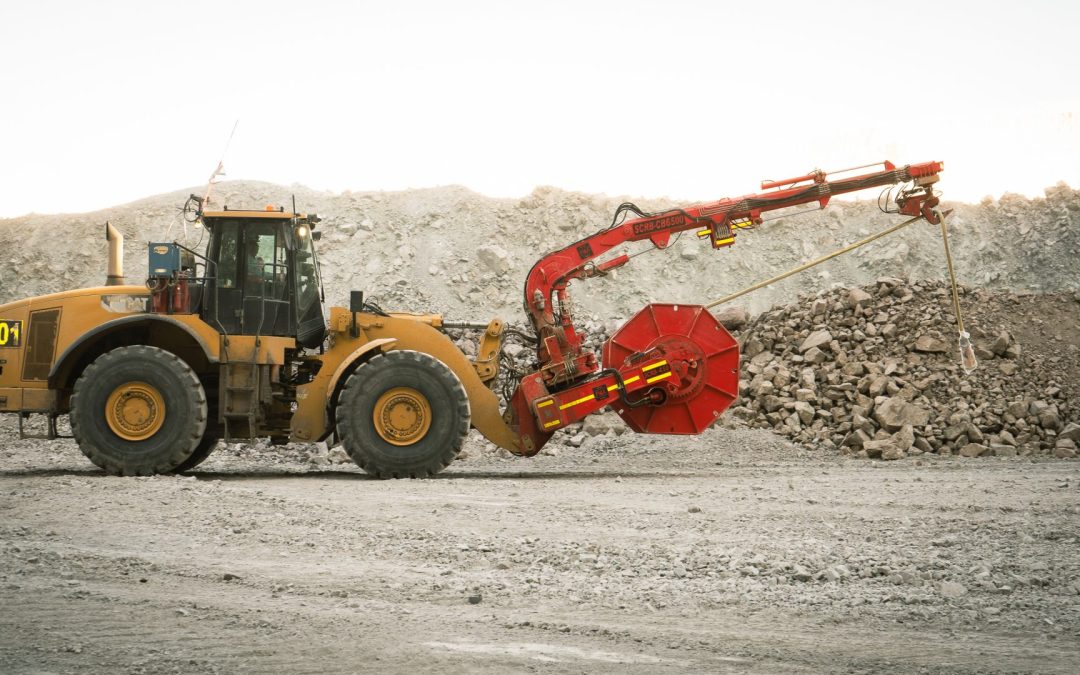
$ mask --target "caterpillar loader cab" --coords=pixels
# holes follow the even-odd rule
[[[194,314],[220,334],[216,385],[208,388],[212,413],[208,422],[212,434],[229,440],[268,436],[275,444],[288,442],[295,391],[282,383],[283,368],[296,369],[294,359],[304,350],[320,347],[326,338],[326,321],[323,310],[321,281],[314,245],[318,216],[286,212],[282,207],[259,210],[230,210],[227,206],[221,211],[199,212],[199,222],[210,233],[205,257],[176,243],[150,245],[149,283],[153,311]]]
[[[313,229],[319,217],[286,213],[283,209],[259,211],[224,211],[203,213],[202,221],[210,234],[198,314],[225,335],[293,337],[301,347],[318,347],[327,335],[318,265],[313,242],[316,236]],[[185,275],[165,265],[151,268],[151,278],[161,274],[165,285],[187,282]],[[168,254],[183,258],[181,250],[175,255],[167,244],[162,246]]]

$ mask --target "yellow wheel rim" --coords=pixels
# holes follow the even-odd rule
[[[431,427],[431,408],[425,396],[414,389],[406,387],[395,387],[382,394],[376,402],[373,413],[373,420],[375,428],[380,437],[388,443],[398,446],[404,446],[412,444],[423,438]]]
[[[128,382],[116,388],[108,398],[105,408],[105,418],[111,430],[119,437],[129,441],[140,441],[151,437],[159,431],[164,422],[166,411],[164,400],[159,391],[153,386],[143,382]]]

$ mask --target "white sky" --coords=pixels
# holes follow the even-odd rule
[[[974,200],[1011,191],[1034,196],[1061,179],[1080,187],[1080,3],[1053,1],[884,3],[847,1],[691,2],[668,1],[424,2],[357,1],[163,2],[0,0],[0,216],[91,210],[204,183],[220,157],[235,119],[241,121],[225,160],[227,178],[304,184],[317,189],[388,190],[458,183],[492,196],[521,196],[540,184],[592,192],[703,200],[754,192],[760,180],[889,159],[900,164],[942,159],[947,165],[940,185],[947,199]]]

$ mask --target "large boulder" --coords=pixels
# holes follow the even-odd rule
[[[738,330],[747,324],[750,318],[748,311],[744,308],[740,306],[728,306],[715,313],[714,316],[719,323],[729,330]]]
[[[849,307],[854,308],[860,305],[867,304],[872,300],[872,296],[861,288],[855,287],[849,290],[848,294],[847,303]]]
[[[895,444],[887,447],[882,448],[881,457],[882,460],[898,460],[906,457],[906,452],[897,446]]]
[[[929,335],[924,334],[919,336],[915,341],[914,350],[918,352],[927,353],[943,353],[948,351],[948,347],[944,341]]]
[[[893,442],[898,446],[900,450],[905,451],[909,450],[913,445],[915,441],[914,431],[912,425],[904,425],[900,430],[892,435]]]
[[[922,427],[928,423],[931,414],[926,409],[897,397],[890,397],[880,404],[876,405],[874,411],[874,419],[883,427],[890,432],[897,432],[907,425],[914,427]]]
[[[959,454],[964,457],[978,457],[987,452],[988,448],[982,444],[974,443],[969,443],[960,448]]]
[[[1005,331],[1001,331],[996,337],[989,347],[990,351],[995,355],[1000,357],[1004,357],[1011,342],[1009,333]]]
[[[813,332],[803,341],[799,348],[799,352],[803,354],[815,347],[820,348],[829,344],[833,339],[832,335],[826,328]]]
[[[866,441],[862,444],[862,449],[866,452],[868,457],[873,458],[881,458],[887,453],[892,456],[899,452],[899,449],[892,440],[887,438],[887,439],[872,440]]]
[[[794,404],[794,410],[803,425],[809,425],[813,421],[815,414],[815,409],[809,403],[800,401]]]
[[[1068,439],[1080,444],[1080,424],[1070,422],[1057,436],[1057,440]]]

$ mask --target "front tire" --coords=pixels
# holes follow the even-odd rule
[[[351,374],[339,398],[336,410],[337,432],[346,453],[366,472],[378,478],[424,478],[440,472],[456,458],[467,435],[470,422],[469,398],[459,379],[449,367],[431,355],[410,350],[395,350],[374,357]]]
[[[186,463],[199,448],[207,427],[207,404],[205,392],[195,372],[174,354],[155,347],[139,345],[118,348],[104,354],[86,368],[75,384],[71,401],[71,422],[72,432],[82,451],[93,463],[112,475],[148,475],[173,472]]]
[[[172,472],[179,473],[185,473],[195,468],[207,459],[217,447],[221,439],[221,430],[213,429],[208,425],[203,437],[190,457],[175,468]]]

